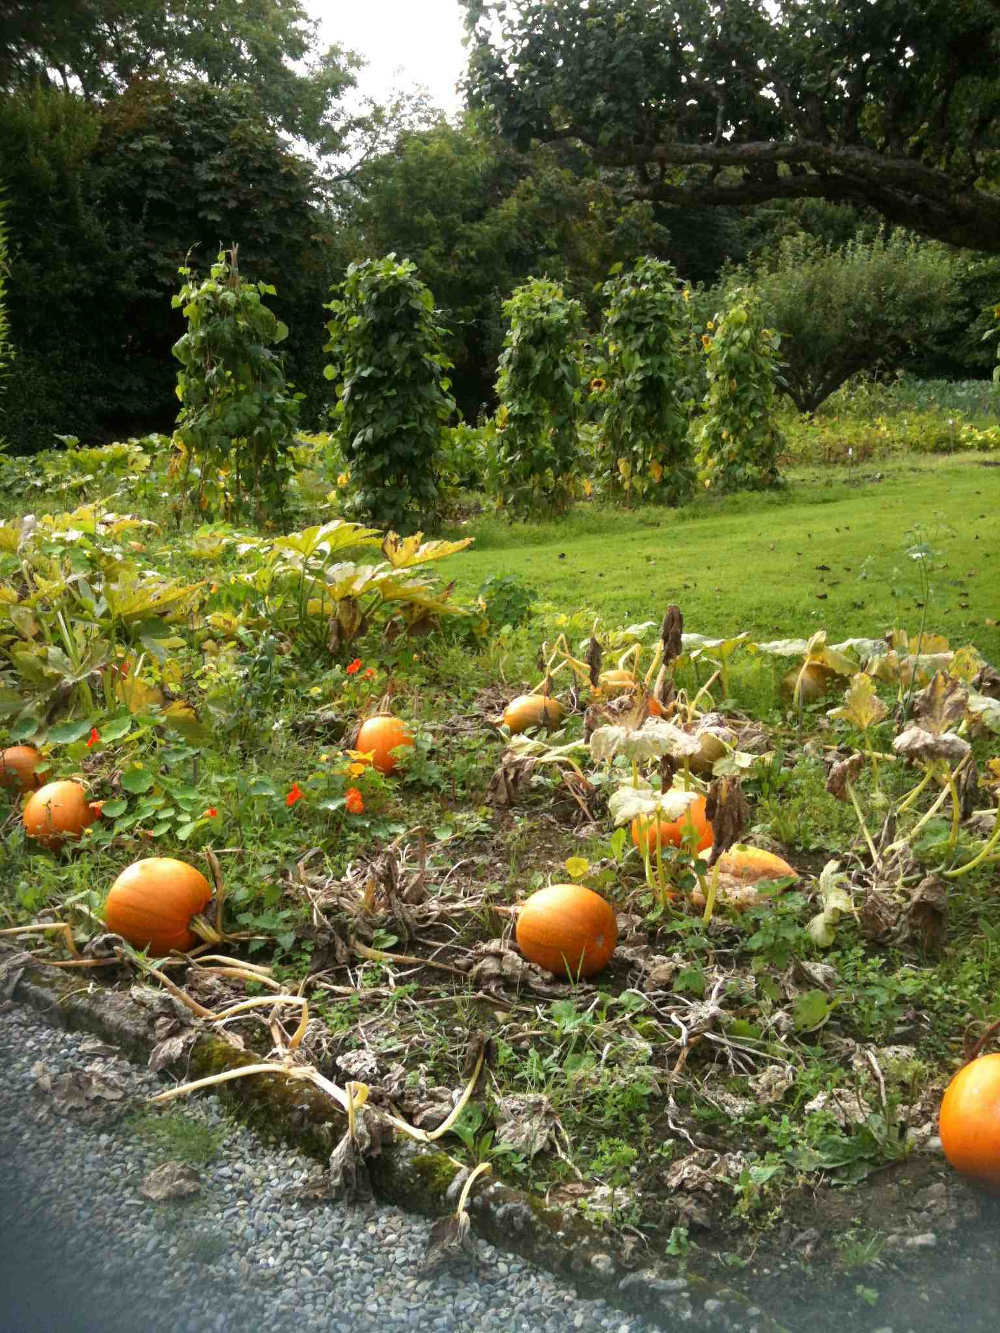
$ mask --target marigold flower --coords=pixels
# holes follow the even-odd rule
[[[361,762],[353,762],[348,765],[347,772],[349,776],[354,777],[360,776],[367,771],[368,764]]]
[[[361,791],[355,787],[349,787],[346,792],[345,806],[347,811],[352,814],[358,814],[362,813],[364,809],[364,805]]]
[[[362,663],[360,658],[355,658],[346,668],[346,674],[353,675],[357,673],[361,669]]]
[[[100,738],[99,733],[96,727],[92,727],[88,739],[86,743],[88,748],[92,748],[99,742]]]
[[[304,794],[299,787],[296,779],[286,797],[286,805],[290,807],[294,805],[297,801],[304,799]]]

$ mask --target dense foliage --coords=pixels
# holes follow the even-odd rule
[[[410,531],[434,520],[438,503],[437,463],[445,426],[454,410],[447,373],[451,365],[443,350],[444,329],[438,324],[431,292],[418,277],[414,263],[391,256],[351,265],[330,303],[329,340],[325,348],[333,357],[326,373],[339,390],[336,412],[340,445],[351,472],[355,508],[360,515],[400,532]]]
[[[579,345],[583,328],[583,313],[579,302],[565,296],[561,286],[547,279],[534,279],[518,288],[503,307],[508,326],[500,359],[497,393],[500,402],[496,448],[491,470],[490,487],[498,502],[514,518],[563,512],[573,499],[578,468],[577,445],[580,381]]]
[[[776,418],[776,384],[778,337],[765,325],[760,303],[751,289],[736,289],[728,308],[709,324],[709,332],[703,335],[708,386],[703,415],[694,431],[705,484],[718,491],[765,488],[778,483],[778,456],[783,442]]]
[[[474,102],[490,109],[502,131],[520,145],[534,139],[580,142],[596,162],[624,170],[631,195],[682,204],[751,204],[774,199],[821,198],[873,207],[893,221],[955,244],[1000,250],[1000,198],[993,189],[998,151],[1000,16],[990,0],[853,0],[835,5],[824,0],[744,1],[690,0],[681,5],[651,4],[643,0],[529,0],[464,0],[474,44],[468,85]]]
[[[613,494],[675,504],[689,496],[694,480],[688,429],[692,385],[685,365],[690,327],[685,298],[672,266],[646,257],[607,282],[602,290],[607,301],[602,332],[604,341],[602,447],[607,463],[606,480]]]
[[[180,270],[186,281],[172,303],[181,310],[189,327],[172,349],[181,366],[177,379],[177,395],[183,405],[177,422],[177,439],[185,452],[184,491],[196,480],[197,508],[220,511],[228,517],[252,510],[258,519],[282,513],[299,403],[286,389],[283,364],[273,348],[287,337],[287,329],[262,300],[275,293],[272,285],[243,280],[235,249],[220,254],[207,279],[198,282],[187,267]]]

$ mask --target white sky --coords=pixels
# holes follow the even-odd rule
[[[454,87],[466,69],[466,51],[462,44],[464,11],[456,0],[304,0],[309,14],[320,22],[320,34],[323,44],[337,43],[362,55],[369,63],[358,74],[359,90],[379,100],[394,89],[411,90],[417,85],[425,86],[435,104],[451,114],[463,105]]]

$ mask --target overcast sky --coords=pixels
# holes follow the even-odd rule
[[[395,88],[409,89],[418,84],[425,86],[435,103],[451,114],[462,105],[454,86],[463,74],[467,55],[462,44],[464,12],[457,0],[306,0],[306,8],[320,23],[323,42],[340,44],[361,54],[369,63],[357,76],[361,91],[379,99]]]

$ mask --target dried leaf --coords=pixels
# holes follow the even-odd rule
[[[169,1161],[153,1169],[143,1180],[139,1187],[139,1192],[143,1197],[153,1201],[188,1197],[200,1191],[200,1182],[196,1171],[188,1164],[176,1161]]]
[[[839,760],[833,763],[829,771],[826,786],[826,790],[837,799],[844,802],[848,800],[847,789],[847,783],[857,776],[865,764],[864,756],[858,753],[854,753],[844,759]]]
[[[469,1214],[464,1210],[437,1220],[431,1226],[422,1266],[425,1271],[457,1259],[466,1262],[476,1258],[476,1246],[471,1234],[471,1224]]]
[[[667,609],[660,631],[660,636],[663,647],[663,662],[668,664],[680,656],[683,650],[683,617],[679,607],[671,604]]]
[[[186,1049],[194,1042],[196,1034],[192,1029],[175,1035],[169,1036],[157,1043],[150,1054],[147,1067],[152,1072],[156,1073],[167,1067],[182,1057]]]
[[[503,1096],[497,1104],[495,1117],[496,1129],[496,1143],[509,1147],[530,1157],[547,1149],[554,1140],[558,1117],[549,1099],[541,1093]]]
[[[590,683],[594,688],[598,688],[603,658],[603,652],[599,641],[594,634],[588,642],[586,660],[589,670]]]
[[[958,680],[941,672],[937,672],[926,687],[915,696],[913,709],[914,717],[924,730],[939,736],[958,725],[964,717],[968,692]]]
[[[714,864],[740,837],[749,822],[749,809],[739,777],[721,777],[712,782],[706,800],[705,814],[707,822],[712,825],[713,843],[709,863]]]
[[[917,725],[912,725],[893,740],[893,747],[899,755],[911,763],[928,764],[941,759],[954,767],[970,753],[969,743],[952,731],[940,733],[928,731]]]

